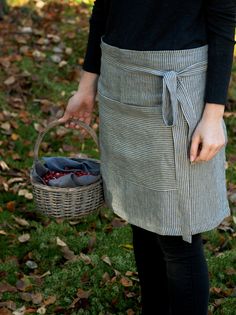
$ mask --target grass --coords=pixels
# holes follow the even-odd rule
[[[38,304],[27,300],[26,293],[41,293],[44,301],[53,296],[56,301],[46,306],[47,314],[89,314],[93,315],[118,314],[140,314],[140,290],[132,248],[132,235],[130,225],[116,227],[113,223],[115,216],[110,209],[102,208],[99,215],[92,215],[74,225],[67,220],[49,219],[36,212],[32,201],[18,194],[19,189],[31,190],[28,174],[33,161],[32,152],[38,133],[36,122],[39,126],[45,126],[49,120],[60,116],[68,99],[77,88],[79,83],[79,73],[86,45],[88,26],[88,15],[91,5],[82,4],[78,6],[72,6],[70,1],[54,2],[44,11],[56,16],[49,23],[44,20],[33,18],[33,28],[42,30],[44,39],[50,33],[59,35],[62,42],[73,50],[72,55],[63,56],[68,63],[61,68],[49,58],[58,44],[50,42],[44,51],[46,58],[41,61],[37,60],[30,54],[20,54],[21,58],[10,61],[10,68],[0,67],[0,81],[4,82],[11,74],[17,78],[16,83],[9,86],[0,83],[0,101],[3,111],[0,115],[0,158],[9,165],[9,170],[2,171],[0,178],[1,187],[0,202],[0,231],[5,231],[0,236],[0,281],[8,283],[17,288],[17,292],[0,292],[1,301],[14,301],[17,308],[25,306],[29,313],[36,314],[39,307],[46,304],[42,302]],[[236,267],[235,224],[231,221],[230,226],[235,232],[216,229],[203,233],[205,244],[204,248],[209,267],[211,290],[209,309],[210,314],[219,315],[234,315],[236,306],[235,288],[236,274],[230,268]],[[65,129],[59,128],[50,132],[45,138],[42,144],[40,155],[69,155],[62,145],[66,143],[74,148],[69,153],[80,152],[99,159],[99,152],[89,136],[79,141],[77,136],[72,136],[69,132],[62,135],[57,131]],[[226,150],[228,165],[226,172],[228,189],[236,184],[236,164],[235,160],[236,144],[236,119],[234,115],[225,117],[229,140]],[[21,46],[15,37],[3,34],[5,46],[0,52],[0,58],[18,55]],[[12,27],[24,26],[22,21],[28,21],[30,12],[20,7],[13,7],[9,14],[15,16],[19,15]],[[66,259],[61,247],[57,243],[57,237],[64,241],[70,250],[81,258],[76,261]],[[30,51],[43,49],[35,44],[39,37],[35,35],[28,37]],[[233,80],[230,87],[230,99],[235,101],[236,86]],[[17,237],[25,233],[30,233],[30,239],[22,244]],[[89,297],[78,298],[78,289],[92,292]],[[28,260],[34,261],[38,267],[32,270],[26,264]],[[17,222],[15,218],[26,219],[29,225],[23,226]],[[98,123],[97,110],[96,106],[92,126]],[[8,181],[13,178],[23,179],[15,184]],[[3,128],[4,122],[9,122],[11,129]],[[124,276],[130,287],[121,283]],[[236,72],[234,64],[233,79]],[[74,308],[69,307],[74,301]],[[17,4],[15,0],[8,3]],[[28,76],[21,75],[28,72]],[[74,21],[71,25],[68,20]],[[14,98],[18,98],[18,104]]]

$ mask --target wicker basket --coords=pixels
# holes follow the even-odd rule
[[[81,218],[95,212],[104,204],[103,186],[101,174],[99,180],[89,185],[72,188],[64,188],[52,186],[48,186],[34,181],[30,173],[30,178],[32,186],[34,200],[37,210],[46,215],[57,218],[66,218],[70,219]],[[31,174],[36,162],[39,162],[38,154],[40,145],[45,134],[52,128],[62,123],[57,120],[52,122],[46,127],[44,131],[39,134],[34,149],[34,163],[31,169]],[[93,129],[82,121],[79,120],[75,122],[87,130],[99,148],[99,144],[97,136]],[[85,159],[100,163],[100,160],[89,158]]]

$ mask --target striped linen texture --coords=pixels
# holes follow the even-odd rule
[[[101,69],[98,82],[99,128],[100,156],[105,198],[106,204],[118,215],[133,224],[162,235],[182,235],[184,241],[191,243],[193,234],[210,230],[218,226],[224,218],[231,214],[227,197],[225,171],[225,146],[209,161],[191,164],[189,158],[189,152],[192,133],[200,120],[204,109],[204,99],[207,65],[208,45],[195,48],[182,50],[144,51],[128,50],[109,45],[101,39]],[[227,132],[225,123],[222,118],[222,124],[227,139]]]

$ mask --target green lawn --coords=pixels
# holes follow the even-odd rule
[[[86,219],[75,222],[51,219],[43,216],[36,212],[31,198],[31,187],[29,179],[29,170],[33,162],[33,149],[39,129],[47,125],[48,121],[61,116],[68,99],[78,87],[81,67],[86,46],[88,27],[88,18],[91,6],[68,1],[47,1],[47,5],[39,13],[30,0],[27,6],[11,8],[9,14],[0,25],[0,43],[4,42],[0,54],[0,102],[2,110],[0,114],[0,265],[0,314],[20,314],[20,307],[27,314],[89,314],[93,315],[124,314],[140,314],[140,289],[133,255],[131,227],[120,220],[108,209],[102,208],[99,215],[92,214]],[[220,315],[234,315],[236,307],[236,226],[232,216],[218,229],[203,233],[206,257],[208,261],[211,286],[209,314]],[[40,155],[67,155],[80,152],[99,159],[99,152],[89,136],[78,141],[78,137],[62,127],[49,132],[42,144]],[[236,115],[230,115],[227,111],[225,118],[229,140],[226,150],[228,163],[226,171],[229,196],[236,192]],[[235,107],[236,95],[236,66],[234,66],[229,95],[231,108]],[[96,106],[92,125],[97,130],[98,119]],[[19,32],[19,27],[28,27],[28,34]],[[236,213],[236,204],[231,202],[232,215]],[[60,59],[59,63],[52,61],[53,55]],[[60,245],[60,240],[66,243],[64,247]],[[24,195],[19,197],[19,190]]]

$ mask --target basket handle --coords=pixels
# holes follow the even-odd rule
[[[63,123],[65,123],[58,120],[53,120],[55,121],[50,122],[45,129],[41,132],[39,134],[34,147],[34,162],[38,161],[39,159],[38,154],[40,145],[46,133],[51,129]],[[75,120],[77,121],[75,122],[88,131],[88,132],[92,137],[98,148],[99,150],[99,143],[98,138],[95,131],[87,124],[80,120]]]

